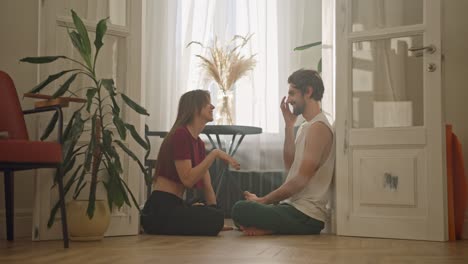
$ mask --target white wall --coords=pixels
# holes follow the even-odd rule
[[[7,72],[12,78],[16,86],[21,102],[23,109],[32,108],[34,102],[29,99],[25,99],[21,100],[22,94],[32,88],[37,82],[37,70],[36,66],[19,63],[19,59],[28,56],[36,56],[38,48],[38,19],[39,1],[25,0],[2,0],[0,3],[0,70]],[[34,171],[26,171],[24,172],[16,172],[14,177],[15,185],[15,237],[22,237],[31,236],[34,181]],[[6,238],[4,199],[3,173],[0,173],[0,239]],[[28,128],[30,138],[35,138],[35,124],[34,119],[28,117],[26,121]]]
[[[465,170],[468,171],[468,109],[466,108],[468,96],[468,52],[466,51],[468,42],[468,21],[466,18],[466,10],[468,10],[468,1],[443,1],[444,6],[443,17],[444,15],[443,36],[443,52],[445,56],[444,72],[445,72],[444,78],[445,104],[445,111],[447,123],[452,123],[454,132],[461,141],[463,148]],[[464,238],[468,240],[468,211],[465,212]]]
[[[303,22],[304,26],[302,34],[303,38],[302,44],[298,42],[296,46],[299,46],[323,40],[322,39],[322,0],[310,0],[304,3],[304,8],[310,11],[304,15],[304,19]],[[302,51],[296,51],[300,57],[300,67],[308,69],[317,69],[317,64],[321,57],[322,50],[322,46],[318,46]]]

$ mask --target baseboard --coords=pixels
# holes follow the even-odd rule
[[[32,209],[15,209],[14,232],[15,238],[24,238],[31,237],[32,227]],[[4,210],[0,210],[0,237],[2,240],[6,239],[6,216]]]

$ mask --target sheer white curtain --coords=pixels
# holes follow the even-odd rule
[[[186,91],[196,89],[207,89],[211,91],[213,103],[217,101],[217,91],[215,86],[205,82],[198,66],[199,62],[195,54],[203,53],[203,50],[195,46],[186,49],[187,44],[193,40],[209,45],[217,35],[219,41],[228,41],[236,34],[241,35],[254,34],[247,48],[252,54],[256,54],[257,64],[253,72],[236,83],[234,99],[235,124],[262,127],[263,133],[259,135],[246,136],[236,155],[244,170],[283,170],[282,152],[284,133],[284,125],[279,107],[280,99],[288,93],[287,77],[294,71],[302,67],[314,68],[320,56],[320,50],[314,52],[318,55],[315,61],[310,61],[306,52],[294,52],[293,47],[320,40],[321,32],[321,0],[293,0],[287,1],[271,0],[159,0],[147,2],[146,40],[146,95],[147,109],[151,115],[147,122],[151,130],[168,130],[176,118],[178,98]],[[311,27],[303,25],[314,19],[318,22]]]

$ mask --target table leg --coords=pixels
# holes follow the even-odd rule
[[[227,216],[230,215],[228,203],[231,197],[239,197],[235,192],[239,192],[241,197],[243,197],[243,191],[240,187],[238,182],[233,179],[230,179],[230,175],[228,165],[224,161],[218,160],[216,164],[216,176],[217,180],[215,190],[215,194],[220,206],[224,209]],[[206,134],[209,140],[213,147],[213,149],[217,148],[226,152],[231,156],[234,156],[243,140],[246,134],[238,134],[241,136],[237,138],[237,134],[232,135],[231,142],[227,143],[223,145],[219,134],[216,134],[216,141],[208,134]],[[234,188],[229,188],[229,186],[234,186]],[[224,199],[220,199],[221,195]]]

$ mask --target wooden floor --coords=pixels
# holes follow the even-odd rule
[[[238,231],[227,231],[222,233],[217,237],[179,237],[142,235],[138,236],[106,238],[99,242],[73,242],[68,250],[63,249],[61,241],[39,242],[32,242],[25,239],[12,242],[0,241],[0,263],[79,263],[83,264],[94,263],[109,263],[113,264],[126,263],[201,263],[206,264],[249,263],[345,263],[349,264],[358,263],[449,263],[468,264],[468,240],[457,242],[432,242],[345,237],[328,235],[310,236],[281,236],[245,237]]]

